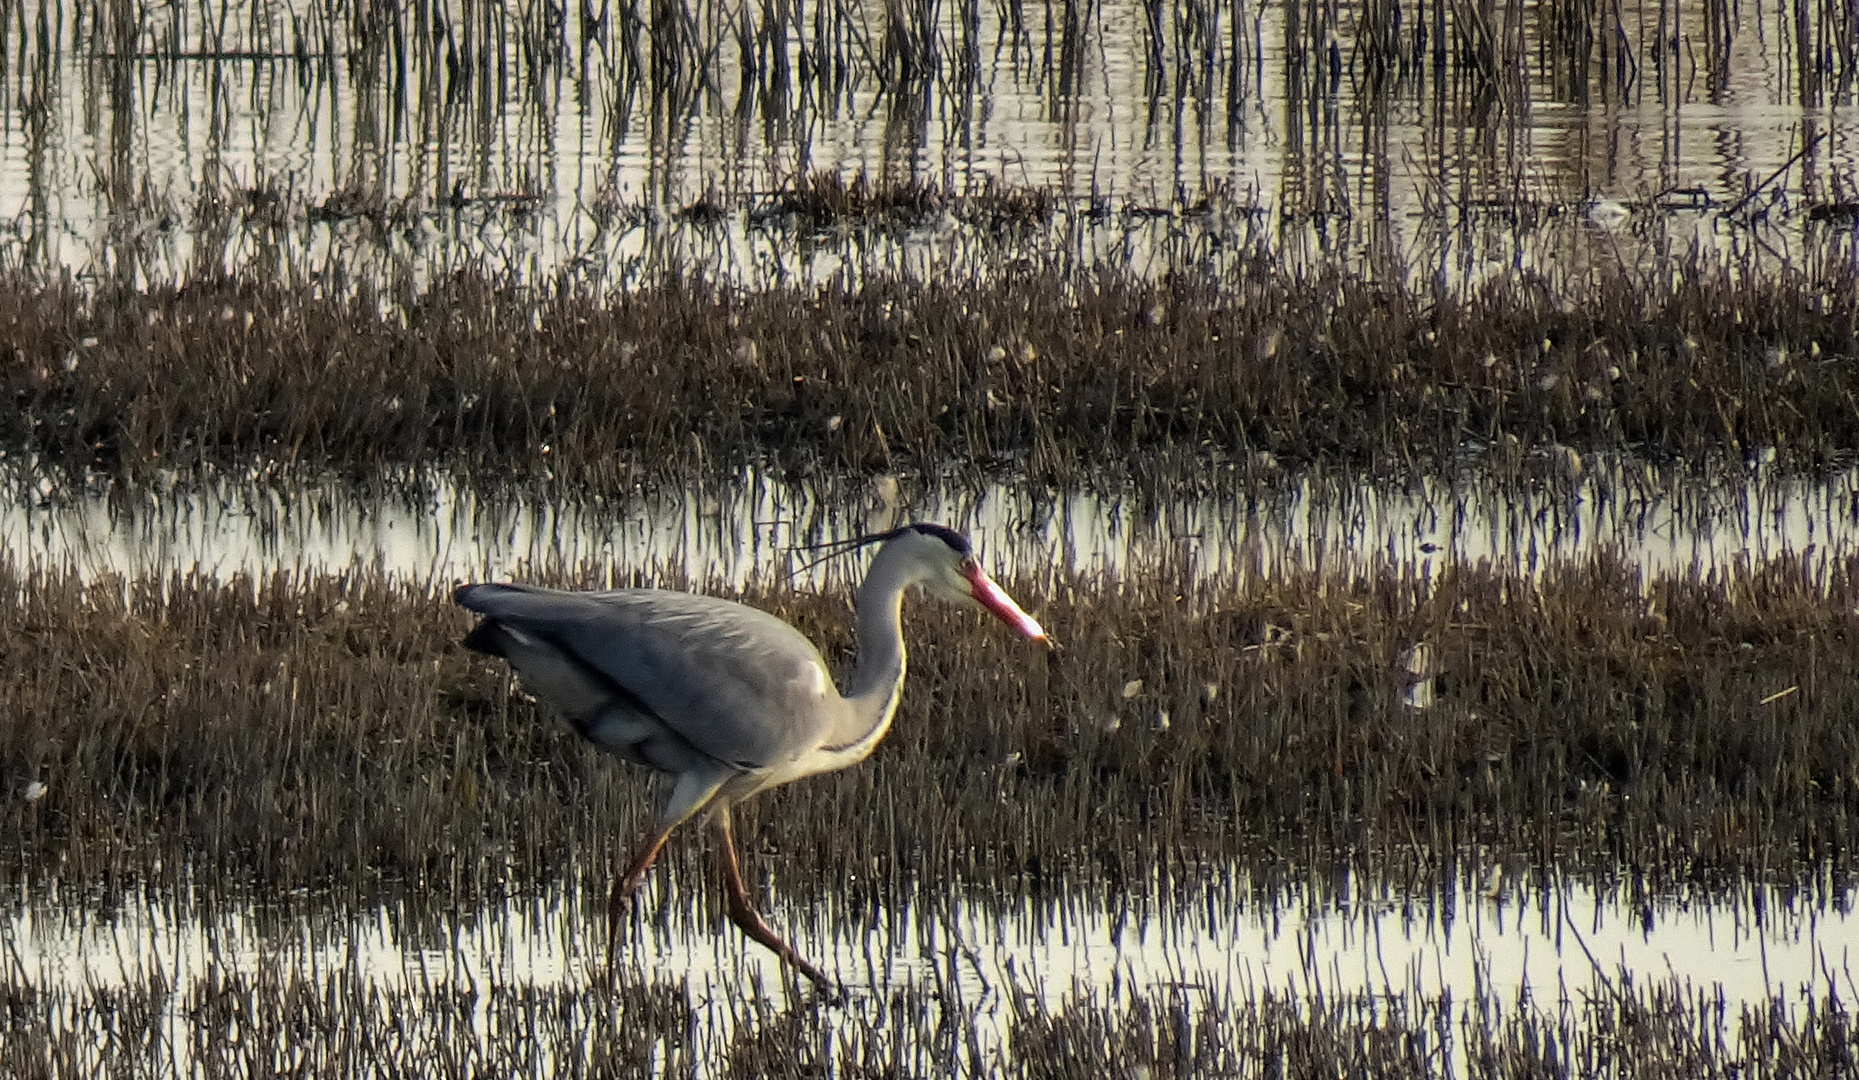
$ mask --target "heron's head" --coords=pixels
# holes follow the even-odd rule
[[[968,540],[959,533],[939,524],[921,523],[903,527],[891,534],[890,543],[906,543],[918,564],[921,584],[931,594],[952,603],[983,607],[1029,639],[1042,642],[1047,639],[1043,628],[988,576],[981,567]]]

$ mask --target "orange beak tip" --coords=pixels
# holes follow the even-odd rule
[[[1028,638],[1042,643],[1046,641],[1045,631],[1038,621],[1028,614],[1003,590],[982,572],[977,569],[968,576],[973,588],[972,595],[980,604]]]

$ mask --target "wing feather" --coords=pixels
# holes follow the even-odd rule
[[[790,625],[763,611],[725,599],[674,591],[634,589],[605,592],[574,592],[515,585],[472,585],[459,589],[454,598],[462,605],[508,627],[544,638],[633,699],[632,710],[641,705],[701,753],[740,768],[761,771],[793,760],[816,748],[841,702],[816,647]]]

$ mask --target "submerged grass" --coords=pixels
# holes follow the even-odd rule
[[[1318,462],[1394,472],[1443,467],[1473,455],[1503,473],[1544,447],[1625,451],[1674,459],[1769,457],[1799,468],[1849,461],[1859,446],[1859,285],[1848,268],[1822,274],[1698,268],[1659,283],[1610,279],[1575,297],[1532,281],[1500,280],[1466,299],[1337,275],[1300,276],[1267,258],[1237,261],[1228,275],[1152,285],[1122,273],[1083,276],[1047,269],[936,283],[900,279],[742,294],[684,280],[602,297],[575,289],[511,290],[486,277],[455,276],[416,294],[329,299],[319,288],[243,279],[90,294],[76,282],[11,275],[0,290],[0,390],[14,406],[0,417],[0,447],[75,475],[92,468],[132,482],[156,471],[232,462],[366,471],[420,463],[507,479],[551,477],[597,492],[754,459],[830,470],[1015,462],[1043,480],[1080,480],[1176,455],[1252,469]]]
[[[1506,997],[1488,990],[1458,995],[1395,986],[1382,993],[1326,992],[1323,972],[1304,972],[1310,989],[1175,986],[1061,994],[1031,986],[1007,987],[1002,999],[972,999],[955,986],[912,984],[859,995],[848,1002],[771,1001],[755,987],[667,982],[573,985],[407,978],[381,987],[347,966],[320,972],[269,968],[178,979],[155,975],[122,987],[38,988],[0,981],[8,1012],[0,1026],[0,1067],[21,1080],[98,1075],[149,1077],[268,1073],[359,1076],[463,1075],[819,1077],[949,1075],[1029,1078],[1371,1076],[1799,1077],[1848,1075],[1858,1066],[1851,1003],[1839,990],[1777,991],[1766,1001],[1736,1002],[1673,978],[1563,986]]]
[[[1066,579],[1013,583],[1065,648],[1047,657],[935,604],[912,610],[915,662],[897,725],[872,760],[846,772],[793,785],[750,803],[738,825],[752,859],[803,898],[822,880],[842,881],[853,906],[930,881],[996,882],[1031,893],[1237,862],[1265,884],[1353,865],[1424,885],[1454,875],[1465,851],[1651,884],[1848,877],[1859,809],[1859,685],[1850,662],[1859,608],[1859,563],[1786,559],[1727,570],[1707,581],[1646,579],[1607,561],[1559,569],[1537,580],[1466,567],[1425,582],[1393,574],[1287,574],[1206,584],[1163,569],[1121,581]],[[178,888],[195,876],[363,896],[406,882],[469,897],[558,877],[583,855],[597,867],[647,820],[653,797],[640,775],[580,745],[512,692],[503,671],[456,644],[468,621],[445,601],[367,573],[240,580],[104,581],[8,571],[0,589],[0,651],[14,675],[0,685],[0,847],[14,880],[94,891]],[[756,587],[745,597],[793,621],[837,658],[851,649],[843,597]]]

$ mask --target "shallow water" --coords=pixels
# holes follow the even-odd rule
[[[932,988],[943,1009],[970,1014],[984,1056],[1001,1053],[1010,998],[1033,993],[1055,1010],[1070,1000],[1104,1001],[1155,990],[1224,1002],[1256,1000],[1261,994],[1436,998],[1448,993],[1466,1009],[1533,998],[1549,1002],[1637,983],[1668,981],[1730,1006],[1784,1004],[1850,989],[1859,953],[1859,927],[1844,891],[1742,888],[1723,895],[1637,899],[1575,883],[1523,888],[1500,872],[1456,883],[1454,892],[1410,897],[1351,886],[1257,898],[1238,874],[1214,874],[1191,884],[1133,883],[1127,890],[1040,902],[969,894],[854,911],[825,895],[813,910],[777,904],[769,918],[796,946],[845,983],[845,1022],[904,987]],[[173,900],[99,916],[74,903],[27,902],[0,921],[0,943],[7,952],[0,989],[100,1000],[117,988],[155,984],[179,989],[168,1020],[176,1053],[184,1059],[194,1018],[178,1003],[188,989],[243,975],[386,992],[465,993],[476,1014],[461,1026],[485,1039],[492,988],[585,986],[601,972],[603,907],[558,884],[534,896],[479,910],[438,914],[388,906],[342,918],[238,906],[181,911]],[[758,986],[778,1005],[794,992],[772,955],[742,937],[663,872],[644,891],[622,960],[621,978],[678,983],[709,1039],[726,1046],[740,1016],[723,1003]],[[54,1023],[82,1022],[76,1009]]]
[[[884,5],[686,5],[709,53],[704,82],[656,77],[619,38],[623,4],[600,26],[549,5],[412,4],[371,39],[341,9],[253,0],[206,9],[132,7],[125,22],[83,18],[84,8],[8,2],[7,77],[0,86],[0,210],[21,261],[146,281],[242,267],[314,280],[426,281],[466,266],[535,281],[563,272],[617,285],[670,269],[761,285],[882,269],[918,273],[1034,255],[1129,267],[1144,274],[1211,264],[1257,243],[1305,265],[1337,261],[1382,274],[1470,286],[1519,265],[1557,276],[1601,264],[1637,268],[1669,247],[1780,262],[1851,249],[1842,210],[1817,228],[1807,212],[1842,205],[1859,150],[1838,107],[1850,93],[1797,58],[1849,47],[1832,8],[1749,5],[1623,3],[1605,15],[1577,73],[1553,33],[1561,9],[1531,2],[1497,10],[1498,29],[1426,24],[1459,8],[1409,11],[1389,57],[1375,58],[1371,6],[1228,3],[1172,11],[1152,25],[1142,4],[933,6],[935,61],[922,80],[880,74],[869,59],[886,34]],[[901,234],[846,240],[757,227],[748,215],[808,171],[926,181],[969,195],[994,182],[1055,190],[1063,226],[1031,248],[945,211]],[[1495,78],[1470,70],[1449,37],[1503,36]],[[802,82],[804,50],[837,55],[846,77],[833,86]],[[696,223],[681,212],[709,192],[731,205],[721,224]],[[1601,63],[1617,43],[1631,69]],[[767,41],[744,54],[737,30]]]
[[[1708,479],[1624,464],[1596,467],[1577,482],[1491,483],[1430,480],[1397,487],[1313,475],[1247,496],[1165,500],[1135,494],[1029,491],[1024,485],[947,483],[916,491],[892,478],[823,486],[780,483],[750,472],[724,487],[598,503],[483,493],[431,477],[395,494],[368,493],[340,484],[217,482],[118,495],[100,491],[47,503],[36,481],[15,476],[0,510],[0,547],[24,564],[134,577],[196,572],[218,577],[378,566],[393,577],[440,588],[461,580],[569,570],[600,584],[637,571],[731,584],[804,567],[813,556],[798,546],[840,539],[914,520],[939,520],[971,532],[1000,572],[1038,577],[1050,572],[1123,574],[1161,567],[1202,575],[1265,573],[1296,567],[1346,575],[1383,570],[1423,576],[1450,564],[1486,562],[1528,574],[1605,551],[1654,575],[1704,575],[1788,553],[1835,560],[1859,551],[1859,470],[1811,480],[1752,473]],[[835,560],[802,575],[820,581],[846,567]]]

